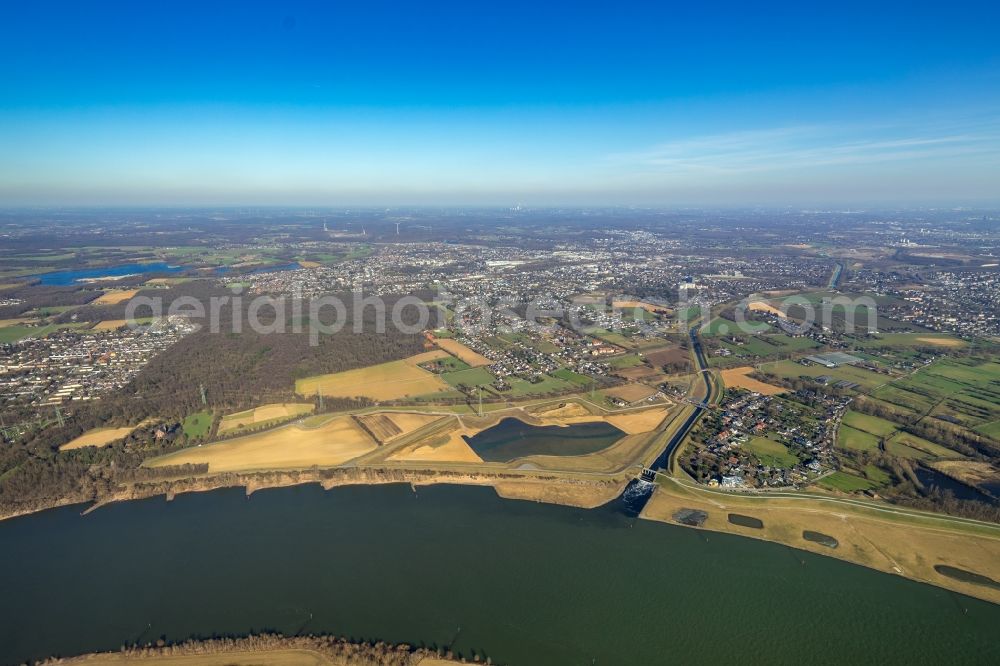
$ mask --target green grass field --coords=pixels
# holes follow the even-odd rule
[[[976,428],[976,431],[994,439],[1000,440],[1000,420],[980,426]]]
[[[470,369],[468,364],[457,358],[449,356],[449,357],[427,362],[419,366],[426,369],[439,368],[444,372],[456,372]]]
[[[632,353],[613,357],[606,360],[609,366],[615,369],[622,369],[636,366],[643,363],[643,359],[636,354]]]
[[[542,381],[536,383],[532,383],[526,380],[517,378],[507,380],[511,387],[509,391],[504,392],[503,396],[516,397],[520,397],[534,395],[539,395],[556,392],[567,391],[573,389],[579,390],[579,386],[559,378],[548,375],[543,375]]]
[[[452,386],[456,387],[460,385],[470,386],[491,385],[495,379],[494,375],[484,368],[469,368],[469,369],[452,372],[448,372],[441,375],[442,379]]]
[[[860,337],[855,342],[858,346],[870,348],[890,347],[935,347],[944,351],[950,346],[965,346],[965,342],[954,336],[945,334],[918,332],[919,333],[886,333],[873,337]]]
[[[855,492],[870,489],[877,485],[873,482],[855,475],[838,471],[820,480],[817,484],[823,487],[846,492]]]
[[[890,483],[891,479],[890,475],[876,466],[870,464],[865,466],[863,471],[866,478],[880,486],[883,486]]]
[[[837,446],[847,449],[860,450],[874,450],[878,448],[879,438],[867,432],[855,429],[846,425],[841,425],[838,435]]]
[[[183,433],[189,437],[202,437],[208,434],[212,424],[213,417],[211,411],[205,410],[187,416],[182,423]]]
[[[752,451],[761,463],[772,467],[791,468],[799,462],[798,457],[789,452],[788,448],[782,443],[763,437],[753,437],[743,446]]]
[[[805,366],[795,361],[787,360],[763,364],[761,368],[765,371],[782,377],[791,378],[803,376],[813,378],[824,376],[830,376],[834,382],[845,381],[855,383],[864,389],[871,389],[888,381],[890,378],[867,370],[847,365],[831,369],[813,364]]]
[[[574,372],[566,368],[562,368],[552,373],[554,377],[568,382],[581,387],[589,387],[592,382],[591,378]]]
[[[885,437],[890,435],[898,429],[898,426],[892,422],[881,418],[848,410],[843,419],[844,424],[854,429],[863,431],[879,437]]]
[[[701,329],[701,334],[706,337],[718,337],[724,335],[744,335],[736,322],[720,317],[715,317],[707,326]],[[773,333],[777,330],[764,322],[746,321],[745,324],[749,329],[746,333]]]
[[[952,450],[925,439],[906,432],[899,432],[886,442],[886,451],[898,456],[918,459],[939,458],[962,458],[962,455]]]
[[[609,343],[629,350],[635,346],[631,340],[619,333],[612,332],[602,328],[592,328],[585,331],[591,336]]]

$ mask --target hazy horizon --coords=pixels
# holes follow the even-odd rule
[[[161,7],[123,3],[92,5],[30,2],[7,9],[0,38],[0,206],[434,206],[907,206],[1000,206],[1000,48],[994,34],[1000,9],[987,2],[951,3],[947,8],[894,4],[818,7],[783,2],[767,9],[736,4],[676,8],[639,4],[563,3],[477,8],[447,1],[402,9],[380,3],[333,7],[320,3],[212,7],[180,2]]]

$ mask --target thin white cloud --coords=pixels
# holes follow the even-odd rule
[[[873,165],[899,161],[923,161],[973,155],[995,155],[1000,159],[1000,127],[986,125],[958,131],[936,133],[920,128],[865,128],[822,126],[797,126],[711,135],[681,139],[659,144],[646,150],[609,156],[609,160],[618,168],[630,169],[647,176],[728,176],[755,173],[857,165]]]

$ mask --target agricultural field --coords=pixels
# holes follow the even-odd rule
[[[792,354],[798,352],[810,351],[819,348],[820,344],[809,338],[801,337],[794,337],[781,333],[775,334],[742,336],[745,341],[741,344],[734,343],[727,340],[722,341],[722,346],[731,350],[736,357],[757,357],[764,358]]]
[[[486,357],[454,339],[445,338],[443,339],[435,340],[435,344],[442,349],[472,367],[479,367],[492,365],[492,361]]]
[[[691,357],[690,352],[679,347],[668,347],[666,348],[651,349],[645,352],[645,357],[647,361],[655,367],[682,362],[689,361]]]
[[[979,426],[975,429],[977,432],[997,440],[1000,440],[1000,420],[991,423]]]
[[[83,434],[64,444],[59,447],[60,451],[72,450],[87,447],[103,447],[123,438],[133,431],[137,426],[132,427],[112,428],[97,428],[89,430]]]
[[[310,428],[295,424],[225,441],[188,448],[147,461],[145,466],[154,467],[189,464],[208,464],[211,473],[285,469],[304,469],[316,466],[325,467],[336,466],[374,450],[377,444],[349,415],[331,418],[324,425]]]
[[[878,449],[879,445],[879,438],[874,435],[864,431],[856,429],[846,425],[841,425],[838,431],[837,446],[845,449],[849,449],[861,451],[872,451]]]
[[[720,371],[721,377],[724,383],[727,387],[744,389],[765,395],[773,395],[787,392],[787,390],[781,387],[771,385],[748,376],[754,371],[754,367],[746,366],[741,367],[728,369]]]
[[[356,415],[354,418],[373,438],[381,444],[400,436],[410,433],[425,426],[440,420],[443,416],[404,412],[381,412],[376,414]]]
[[[989,436],[990,425],[1000,418],[1000,362],[976,362],[954,359],[943,359],[873,393],[871,396],[918,413],[942,418],[970,429],[986,428],[988,432],[978,431]]]
[[[609,358],[605,361],[611,368],[616,370],[619,369],[629,368],[643,364],[643,358],[634,353],[630,353]]]
[[[842,423],[852,428],[863,431],[879,437],[888,437],[898,430],[898,426],[892,422],[878,417],[865,414],[851,410],[849,410],[845,413]]]
[[[761,463],[768,466],[780,468],[791,468],[800,462],[797,456],[793,455],[784,444],[768,438],[754,436],[743,446],[753,452]]]
[[[952,335],[925,332],[917,333],[881,333],[875,336],[857,336],[852,343],[863,348],[925,347],[938,347],[942,349],[960,348],[966,346],[966,342]]]
[[[552,373],[554,377],[558,378],[581,387],[586,387],[590,386],[593,380],[589,377],[577,373],[567,368],[562,368]]]
[[[19,325],[15,325],[6,326],[0,327],[0,344],[14,342],[18,340],[52,330],[48,327],[38,327]]]
[[[656,394],[657,390],[644,384],[633,383],[604,390],[603,395],[610,397],[617,398],[629,403],[635,403],[646,399]]]
[[[551,375],[542,375],[539,382],[532,382],[519,378],[508,378],[507,381],[511,388],[507,391],[503,392],[502,396],[515,398],[520,397],[544,395],[569,391],[581,388],[575,384]]]
[[[277,422],[285,419],[311,413],[315,407],[310,403],[272,403],[244,411],[228,415],[222,418],[217,431],[219,435],[230,433],[251,427],[264,425]]]
[[[869,390],[888,382],[891,377],[848,365],[841,366],[836,368],[828,368],[814,364],[806,366],[790,360],[761,364],[762,371],[786,378],[809,377],[814,379],[823,376],[831,377],[833,382],[846,381],[857,384],[863,388]]]
[[[420,364],[421,367],[429,371],[441,374],[447,372],[454,372],[469,369],[471,366],[455,357],[449,356],[447,357],[438,359]]]
[[[434,350],[403,359],[357,369],[296,380],[295,392],[304,396],[314,396],[320,393],[327,397],[353,398],[362,396],[377,400],[393,400],[448,391],[452,388],[443,378],[418,366],[449,355],[442,350]]]
[[[748,329],[743,332],[740,327],[741,325],[736,322],[722,317],[715,317],[710,321],[708,325],[703,327],[699,332],[705,337],[718,337],[726,335],[745,335],[761,333],[778,333],[778,330],[767,323],[748,319],[742,325]]]
[[[632,349],[636,346],[634,342],[620,333],[614,332],[601,328],[592,328],[584,331],[589,335],[600,340],[625,349]]]
[[[114,305],[129,300],[138,293],[139,289],[133,289],[129,290],[114,290],[106,291],[98,298],[90,304],[100,306],[103,305]]]
[[[470,387],[491,385],[496,379],[494,375],[484,368],[469,368],[469,369],[446,373],[440,376],[443,380],[453,387],[457,387],[461,385]]]

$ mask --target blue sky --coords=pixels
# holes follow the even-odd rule
[[[6,6],[0,24],[0,205],[45,204],[627,204],[700,205],[783,204],[1000,204],[1000,13],[996,3],[736,3],[532,2],[287,2],[281,3],[35,2]]]

